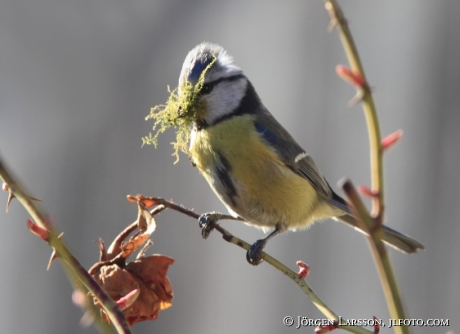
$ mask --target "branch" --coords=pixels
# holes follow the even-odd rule
[[[53,249],[53,260],[54,254],[63,260],[66,265],[64,268],[69,273],[68,277],[73,277],[84,285],[87,290],[94,294],[103,306],[118,333],[132,333],[122,312],[104,290],[99,287],[99,286],[87,272],[84,268],[72,254],[61,240],[61,235],[56,234],[48,219],[45,215],[35,204],[32,199],[13,178],[0,159],[0,177],[6,184],[11,198],[15,196],[32,217],[34,221],[28,219],[28,225],[29,229],[47,242]],[[101,325],[100,328],[108,327]],[[114,333],[113,328],[110,332]],[[103,321],[99,318],[98,321]]]
[[[389,310],[390,316],[394,319],[406,319],[401,297],[397,283],[386,248],[381,238],[382,228],[373,229],[376,225],[374,220],[369,214],[357,191],[349,180],[344,180],[342,187],[351,203],[358,217],[358,221],[359,227],[369,235],[369,242],[374,260],[376,265]],[[400,333],[409,333],[409,326],[394,327],[395,332]]]
[[[362,327],[339,324],[340,319],[316,294],[307,283],[303,276],[292,270],[276,259],[264,252],[261,252],[261,257],[264,261],[283,273],[293,281],[307,296],[320,311],[329,319],[334,321],[335,327],[349,331],[353,333],[366,334],[371,334],[374,333]],[[193,211],[159,197],[145,197],[141,195],[133,196],[129,194],[128,199],[131,201],[137,201],[138,198],[145,206],[162,205],[167,208],[177,211],[196,220],[200,218],[201,215]],[[223,239],[228,242],[234,244],[247,251],[251,245],[245,241],[233,235],[216,222],[211,219],[210,226],[207,226],[208,231],[215,230],[222,234]],[[239,219],[228,215],[218,214],[220,219],[241,220]]]
[[[348,27],[348,23],[336,1],[337,0],[324,0],[326,9],[331,17],[331,25],[337,28],[344,49],[351,68],[351,74],[353,77],[353,83],[357,89],[357,96],[359,96],[362,103],[366,119],[371,150],[371,172],[372,190],[378,190],[378,195],[373,198],[373,214],[381,214],[380,221],[383,217],[384,203],[383,172],[383,150],[380,143],[381,139],[379,123],[376,108],[372,97],[371,90],[368,84],[359,55],[350,31]]]
[[[350,181],[345,181],[342,186],[355,210],[358,222],[363,230],[368,232],[371,249],[381,282],[391,317],[395,319],[407,319],[394,273],[385,247],[381,239],[384,210],[384,196],[383,155],[384,149],[382,145],[378,118],[375,106],[354,41],[343,13],[335,0],[324,0],[326,9],[331,17],[331,25],[337,28],[344,49],[350,65],[351,70],[338,66],[337,71],[339,75],[352,83],[357,88],[357,94],[362,102],[368,129],[370,145],[372,195],[372,214],[368,213],[357,192]],[[409,327],[395,327],[396,333],[409,333]],[[401,133],[398,138],[391,139],[392,145],[400,137]],[[389,147],[389,143],[384,144]]]

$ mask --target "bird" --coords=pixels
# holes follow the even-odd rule
[[[194,88],[196,93],[191,105],[178,107],[179,117],[188,117],[191,125],[188,153],[193,166],[195,165],[232,216],[261,229],[265,232],[272,231],[267,236],[253,243],[247,253],[247,259],[250,264],[257,265],[262,262],[261,253],[268,241],[277,235],[289,230],[294,231],[306,228],[316,221],[332,218],[345,223],[359,230],[359,226],[351,208],[344,199],[335,193],[313,160],[264,106],[254,87],[241,69],[233,63],[233,59],[221,45],[203,42],[192,49],[185,58],[179,78],[178,95],[186,94],[184,87]],[[419,242],[384,225],[382,241],[405,253],[412,253],[424,248]]]

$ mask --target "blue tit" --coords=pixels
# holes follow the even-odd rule
[[[193,115],[193,127],[190,138],[189,156],[191,160],[232,215],[242,219],[248,224],[266,231],[273,230],[269,235],[253,244],[247,254],[247,259],[251,264],[256,265],[261,262],[260,254],[269,239],[288,230],[297,230],[306,228],[314,222],[328,218],[339,220],[359,230],[358,225],[352,211],[345,201],[333,191],[313,160],[264,106],[250,81],[221,46],[203,42],[189,52],[184,62],[179,81],[179,87],[201,85],[196,102],[200,104],[200,112]],[[411,238],[388,227],[384,226],[383,240],[388,244],[406,253],[411,253],[424,248],[420,243]]]

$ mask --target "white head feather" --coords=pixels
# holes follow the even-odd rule
[[[179,80],[179,87],[188,81],[193,85],[197,83],[202,73],[212,61],[216,57],[216,61],[206,72],[204,80],[204,84],[211,84],[215,83],[211,92],[199,98],[206,99],[206,113],[203,120],[208,124],[211,125],[217,120],[233,112],[239,105],[246,92],[247,84],[247,80],[240,68],[233,64],[233,60],[222,47],[212,43],[203,42],[189,52],[184,62]]]

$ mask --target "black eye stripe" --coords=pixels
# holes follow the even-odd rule
[[[201,95],[209,94],[211,92],[215,85],[214,83],[206,83],[205,85],[204,83],[201,89],[200,92]]]
[[[244,78],[244,76],[243,74],[239,74],[237,75],[236,75],[228,77],[220,78],[216,80],[212,81],[208,83],[203,84],[202,89],[201,87],[200,95],[204,95],[210,93],[215,86],[219,83],[223,81],[235,81],[239,79]]]

